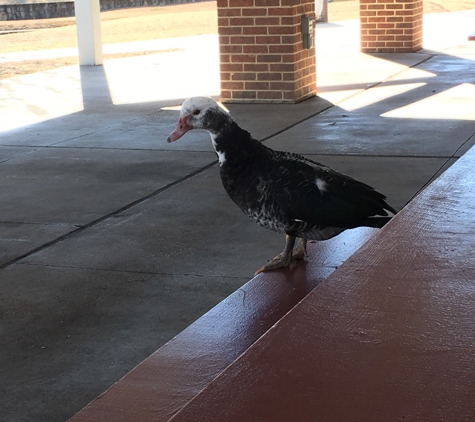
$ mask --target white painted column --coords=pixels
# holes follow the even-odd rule
[[[79,56],[79,65],[103,65],[102,42],[101,32],[100,11],[100,4],[99,0],[74,0]]]

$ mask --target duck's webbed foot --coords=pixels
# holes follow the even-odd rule
[[[296,260],[304,258],[307,254],[306,247],[306,239],[301,239],[301,240],[297,248],[294,251],[295,240],[296,240],[295,236],[286,235],[286,245],[283,252],[271,260],[265,265],[257,270],[255,274],[256,275],[266,271],[273,270],[290,266],[295,263]]]

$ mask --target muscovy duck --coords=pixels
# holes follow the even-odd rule
[[[182,105],[177,125],[166,141],[174,142],[193,129],[203,129],[209,132],[219,161],[221,179],[226,192],[242,211],[261,226],[286,235],[286,243],[284,251],[258,270],[255,274],[288,266],[307,255],[306,245],[307,239],[324,240],[334,237],[345,230],[362,226],[381,228],[396,212],[386,201],[386,197],[370,186],[297,154],[273,150],[255,139],[246,131],[240,128],[228,112],[219,106],[211,97],[194,97],[186,100]],[[301,238],[300,244],[294,249],[296,238]]]

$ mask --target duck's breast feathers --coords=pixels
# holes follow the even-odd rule
[[[271,168],[262,179],[260,184],[263,194],[271,195],[285,213],[291,218],[323,227],[343,227],[348,228],[357,226],[365,219],[372,216],[388,216],[387,210],[396,213],[385,201],[385,197],[371,187],[346,176],[318,163],[296,154],[275,152]]]

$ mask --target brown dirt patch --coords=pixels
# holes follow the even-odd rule
[[[0,79],[12,78],[11,77],[49,70],[56,68],[65,66],[78,65],[78,59],[77,55],[72,57],[65,57],[52,59],[34,60],[27,60],[19,62],[14,62],[2,63],[0,70]],[[166,50],[152,50],[140,52],[109,54],[104,54],[104,61],[120,58],[137,56],[175,51],[178,49],[168,49]]]
[[[171,6],[122,9],[101,13],[101,28],[103,44],[107,44],[165,38],[217,33],[216,13],[216,2],[204,2]],[[75,18],[60,18],[52,19],[21,21],[12,21],[0,22],[0,31],[19,29],[23,30],[34,29],[30,32],[14,33],[0,36],[0,53],[23,51],[30,51],[57,48],[77,47]]]

